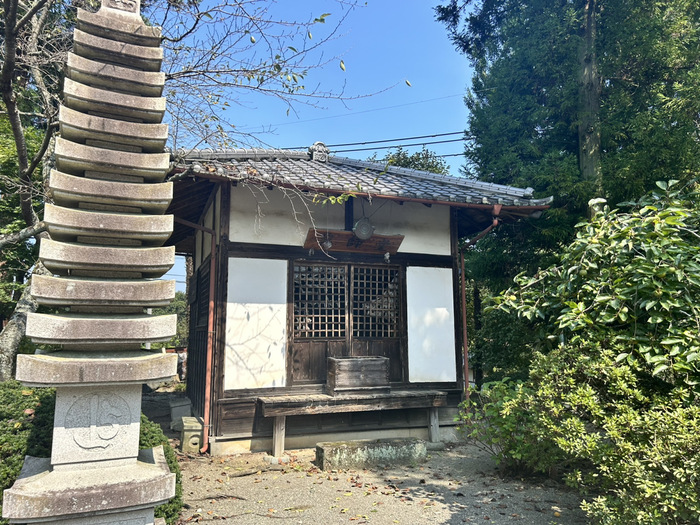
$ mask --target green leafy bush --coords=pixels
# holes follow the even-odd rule
[[[527,383],[514,390],[501,404],[485,405],[484,415],[496,429],[488,430],[502,439],[501,454],[542,471],[541,449],[524,445],[520,430],[512,434],[513,421],[521,422],[537,436],[555,445],[566,464],[568,481],[592,496],[583,506],[591,518],[604,525],[652,525],[700,523],[700,432],[700,237],[700,200],[696,185],[681,186],[673,181],[659,184],[661,191],[644,198],[628,212],[613,211],[598,200],[591,220],[580,225],[576,240],[564,250],[558,263],[530,278],[520,276],[517,287],[502,294],[496,308],[513,312],[531,323],[534,330],[548,334],[533,343],[534,358]]]
[[[26,455],[38,457],[49,457],[51,452],[55,398],[55,390],[46,388],[27,388],[15,381],[0,383],[0,511],[2,502],[3,490],[12,486],[20,472]],[[176,474],[176,494],[170,501],[156,508],[156,516],[165,518],[168,523],[174,523],[182,507],[182,493],[180,469],[174,453],[160,427],[141,415],[140,448],[151,448],[163,444],[165,456],[171,471]],[[10,522],[0,519],[0,524],[4,525]]]
[[[468,399],[462,402],[457,420],[460,424],[457,428],[478,447],[487,452],[506,470],[515,473],[552,472],[564,458],[562,452],[547,436],[540,432],[536,414],[520,410],[516,403],[520,397],[529,393],[529,387],[521,381],[511,381],[508,377],[502,380],[487,383],[479,390],[472,388]]]
[[[175,495],[167,502],[155,508],[155,516],[164,518],[167,523],[174,523],[178,518],[183,505],[182,494],[181,473],[175,452],[170,445],[160,426],[156,423],[150,421],[144,414],[141,415],[140,438],[139,448],[143,449],[152,448],[162,444],[166,460],[172,472],[176,474],[176,480]]]

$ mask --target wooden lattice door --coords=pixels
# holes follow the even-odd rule
[[[327,371],[326,364],[327,357],[354,356],[384,356],[390,358],[391,381],[403,380],[403,365],[401,357],[401,346],[404,322],[402,312],[403,281],[400,267],[384,265],[380,266],[300,263],[294,264],[291,288],[292,292],[293,312],[291,317],[290,378],[292,384],[325,384]]]

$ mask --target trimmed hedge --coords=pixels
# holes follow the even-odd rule
[[[49,457],[51,452],[53,421],[55,402],[55,390],[47,388],[28,388],[15,381],[0,383],[0,511],[2,507],[3,491],[13,485],[21,470],[25,456]],[[176,494],[171,500],[155,509],[156,517],[164,517],[168,523],[174,523],[177,519],[183,504],[180,469],[174,452],[159,425],[150,421],[142,414],[141,419],[139,448],[143,449],[163,445],[165,456],[171,471],[176,474]],[[7,520],[0,519],[0,525],[9,524]]]

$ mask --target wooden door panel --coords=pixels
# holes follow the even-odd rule
[[[390,382],[399,382],[403,381],[403,366],[401,356],[401,349],[400,340],[396,339],[374,339],[372,340],[354,340],[352,344],[352,350],[351,355],[355,357],[363,357],[367,356],[386,357],[390,359]]]
[[[347,355],[346,346],[345,341],[329,340],[327,341],[304,341],[292,343],[291,355],[292,377],[292,384],[325,384],[327,377],[327,357],[341,357]]]

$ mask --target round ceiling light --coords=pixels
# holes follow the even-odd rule
[[[362,240],[366,240],[372,237],[374,232],[374,228],[368,218],[364,217],[356,222],[353,229],[353,232],[356,237]]]

